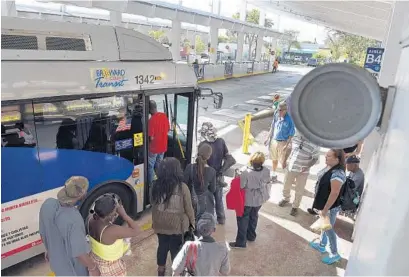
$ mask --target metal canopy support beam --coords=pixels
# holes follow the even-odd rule
[[[110,11],[110,21],[113,26],[121,26],[122,24],[122,13],[117,11]]]
[[[262,11],[260,11],[259,24],[260,26],[264,27],[266,19],[266,14]]]
[[[236,61],[241,63],[243,55],[244,39],[244,32],[240,32],[238,33],[237,44]]]
[[[217,58],[218,42],[218,29],[216,24],[211,22],[210,25],[210,46],[211,50],[210,55],[210,63],[216,63]]]
[[[256,56],[256,61],[261,61],[262,48],[264,43],[263,37],[263,33],[259,33],[258,37],[257,38]]]
[[[246,21],[246,17],[247,5],[247,0],[241,0],[240,13],[240,20],[242,21]]]
[[[263,37],[264,39],[264,34],[263,32],[259,32],[257,39],[256,56],[256,61],[261,61],[261,58],[262,50],[264,42]],[[265,23],[265,13],[262,11],[260,11],[259,24],[260,26],[264,27]]]
[[[1,15],[4,16],[11,16],[16,17],[17,15],[16,9],[15,2],[14,0],[2,0],[1,3]]]
[[[62,3],[66,5],[73,5],[82,7],[102,9],[112,11],[117,11],[128,14],[140,15],[146,17],[173,20],[175,12],[177,11],[178,19],[182,22],[206,26],[209,26],[209,18],[219,26],[228,24],[235,25],[234,31],[243,31],[249,33],[253,33],[257,30],[265,31],[265,36],[270,36],[278,39],[284,35],[277,31],[259,26],[254,24],[225,17],[207,13],[201,11],[163,2],[139,1],[130,1],[126,0],[116,1],[98,1],[86,0],[82,1],[72,0],[56,0],[51,2]],[[247,4],[248,0],[242,0],[242,2]],[[245,12],[241,17],[245,20]]]
[[[400,39],[402,34],[404,23],[405,18],[409,9],[409,2],[400,1],[396,1],[391,18],[389,24],[389,29],[387,37],[384,42],[385,51],[383,56],[382,65],[379,77],[379,84],[383,87],[387,87],[394,84],[397,71],[397,66],[399,62],[401,54],[401,50]]]
[[[171,50],[172,56],[174,61],[179,61],[180,59],[180,54],[181,34],[181,21],[176,18],[172,20],[172,28],[170,34]]]

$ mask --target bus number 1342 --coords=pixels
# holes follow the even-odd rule
[[[136,83],[139,84],[153,84],[155,80],[156,79],[154,75],[137,75],[136,77],[135,75]]]

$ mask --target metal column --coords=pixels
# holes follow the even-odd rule
[[[379,77],[379,84],[383,87],[387,87],[394,84],[397,70],[397,65],[399,62],[401,54],[401,50],[400,39],[402,32],[404,24],[406,13],[409,9],[409,2],[401,1],[396,1],[391,18],[389,24],[389,29],[387,37],[384,44],[385,51],[383,56],[382,65]]]
[[[181,34],[181,22],[177,19],[173,19],[172,22],[172,29],[170,33],[171,50],[172,56],[174,61],[179,61],[180,59],[180,54]]]
[[[216,63],[218,46],[218,29],[216,25],[213,25],[215,24],[211,22],[210,27],[210,50],[211,50],[209,54],[210,54],[210,63]]]

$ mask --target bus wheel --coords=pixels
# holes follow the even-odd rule
[[[99,188],[86,198],[82,204],[80,210],[82,217],[86,220],[88,216],[93,214],[94,210],[95,202],[102,197],[106,195],[112,196],[114,198],[120,203],[122,204],[125,210],[132,219],[136,214],[136,210],[133,210],[135,206],[133,202],[136,200],[136,194],[134,197],[131,190],[123,184],[119,183],[111,183],[103,186]],[[115,222],[115,224],[122,225],[124,221],[121,217],[118,217]]]

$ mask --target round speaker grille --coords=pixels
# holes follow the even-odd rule
[[[373,129],[376,125],[380,116],[382,107],[379,87],[375,78],[370,75],[366,70],[353,65],[342,63],[335,63],[318,67],[313,70],[303,77],[296,86],[291,96],[290,104],[291,108],[291,115],[294,121],[296,128],[307,138],[312,142],[324,147],[333,148],[342,148],[349,147],[356,144],[360,140],[364,139]]]

